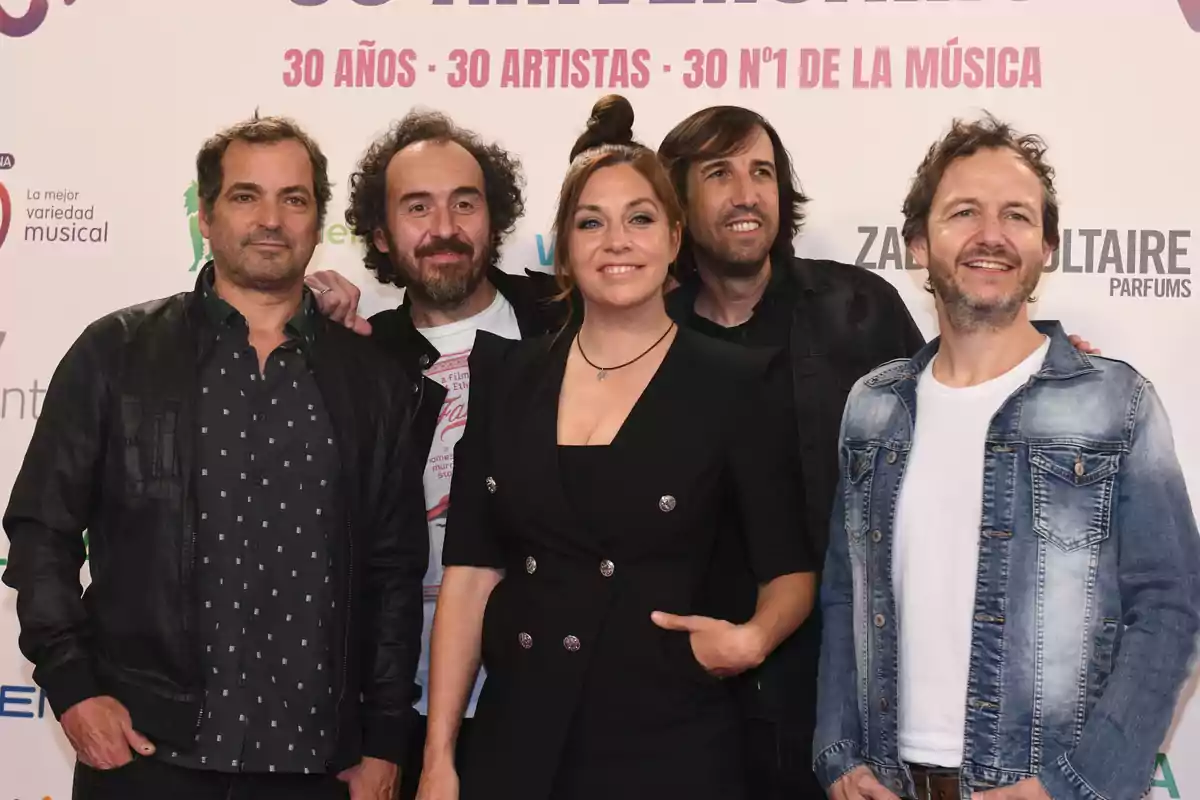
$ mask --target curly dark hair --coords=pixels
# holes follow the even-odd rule
[[[1019,134],[1011,126],[985,111],[982,119],[975,121],[953,120],[949,131],[930,147],[918,169],[902,207],[904,218],[902,233],[906,245],[911,246],[915,239],[926,236],[928,219],[937,190],[946,171],[953,162],[987,149],[1008,149],[1016,153],[1038,178],[1043,188],[1042,228],[1044,242],[1056,250],[1060,244],[1059,207],[1054,181],[1055,171],[1045,158],[1048,147],[1040,136],[1029,134]],[[926,291],[933,292],[932,285],[927,282]]]
[[[802,228],[805,220],[805,206],[811,200],[803,191],[794,170],[791,157],[775,127],[757,112],[739,106],[715,106],[698,111],[681,122],[667,133],[659,147],[658,154],[669,174],[678,197],[686,209],[687,203],[687,176],[690,166],[699,161],[727,157],[741,150],[759,127],[766,133],[772,145],[777,174],[779,205],[779,230],[771,249],[771,257],[775,260],[788,260],[794,255],[793,241]],[[677,275],[685,277],[695,270],[691,239],[685,228],[682,247],[675,266]]]
[[[495,266],[499,258],[499,248],[505,237],[514,230],[517,220],[524,214],[523,181],[519,159],[497,145],[484,143],[475,132],[458,127],[444,112],[413,110],[398,122],[368,148],[350,179],[349,203],[344,218],[354,234],[363,238],[366,246],[364,264],[376,277],[379,282],[404,287],[406,278],[393,266],[386,253],[379,250],[374,241],[375,230],[387,230],[387,198],[386,171],[393,157],[407,146],[424,141],[453,142],[467,150],[478,162],[483,173],[491,231],[491,266]]]

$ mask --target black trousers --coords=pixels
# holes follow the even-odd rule
[[[332,775],[312,775],[275,773],[233,774],[181,768],[154,758],[135,757],[129,765],[113,770],[97,770],[77,762],[74,777],[72,800],[349,800],[349,787]]]
[[[812,731],[800,725],[782,725],[765,720],[747,719],[744,726],[744,740],[748,795],[751,800],[826,800],[826,796],[811,766]]]

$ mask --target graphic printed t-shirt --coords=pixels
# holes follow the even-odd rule
[[[430,543],[430,558],[424,581],[424,621],[421,656],[416,679],[422,688],[422,696],[415,708],[427,715],[428,701],[430,637],[436,601],[442,578],[442,555],[453,467],[454,447],[463,434],[467,421],[470,378],[468,360],[478,331],[483,330],[508,339],[520,339],[520,331],[514,308],[498,291],[487,309],[472,317],[442,326],[417,329],[440,353],[440,358],[425,371],[426,376],[442,385],[447,391],[424,472],[424,487]],[[473,715],[483,677],[482,670],[468,703],[467,715]]]

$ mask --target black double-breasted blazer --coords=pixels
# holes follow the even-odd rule
[[[736,552],[750,564],[759,583],[816,567],[805,547],[802,497],[794,441],[778,434],[786,405],[773,397],[767,372],[787,367],[777,359],[682,329],[610,446],[572,448],[596,459],[585,475],[574,474],[557,441],[558,400],[573,331],[516,342],[480,332],[469,360],[472,378],[471,416],[456,450],[443,564],[500,568],[506,573],[487,601],[482,623],[482,653],[487,676],[459,768],[462,800],[689,797],[734,800],[743,796],[737,709],[727,685],[705,671],[693,654],[688,633],[661,629],[650,620],[653,610],[729,618],[729,598],[722,592],[721,565]]]

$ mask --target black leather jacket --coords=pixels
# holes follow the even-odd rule
[[[424,376],[424,371],[442,355],[414,326],[407,297],[401,306],[380,312],[370,317],[373,338],[384,350],[397,359],[415,387],[418,396],[416,450],[422,460],[428,455],[447,392],[438,382]],[[508,273],[492,265],[487,272],[487,278],[513,307],[522,338],[531,338],[557,329],[568,321],[570,307],[566,302],[554,300],[558,287],[552,274],[527,269],[524,275]]]
[[[199,368],[216,334],[193,291],[121,310],[90,324],[58,365],[2,523],[11,542],[4,582],[16,589],[21,647],[56,716],[85,698],[110,694],[129,708],[134,727],[159,745],[190,746],[203,711],[203,688],[191,592],[198,518],[194,491],[195,415]],[[341,770],[368,755],[399,763],[406,749],[422,625],[421,582],[429,556],[420,471],[411,457],[416,392],[398,365],[368,340],[321,318],[308,360],[335,429],[342,468],[340,489],[346,530],[333,544],[335,590],[344,598],[333,621],[335,649],[336,748],[328,769]],[[91,585],[82,593],[79,573],[86,557],[90,560]]]

